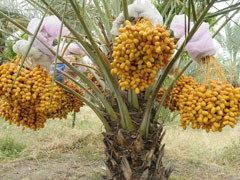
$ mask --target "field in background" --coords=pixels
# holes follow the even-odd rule
[[[61,180],[95,180],[100,179],[105,172],[102,138],[101,133],[103,129],[102,125],[93,112],[87,107],[83,107],[77,117],[75,129],[72,129],[72,117],[70,114],[67,120],[50,120],[46,123],[45,128],[35,132],[28,130],[22,132],[20,128],[13,125],[9,127],[8,123],[2,120],[0,122],[0,180],[48,180],[52,179]],[[171,177],[171,180],[180,180],[184,179],[189,180],[222,180],[240,180],[240,125],[233,129],[227,128],[221,133],[206,133],[200,130],[195,130],[189,129],[185,131],[177,125],[177,120],[166,123],[165,127],[167,131],[164,141],[166,143],[164,163],[171,161],[176,167],[174,172]]]
[[[176,167],[176,168],[172,176],[172,180],[186,179],[187,180],[196,179],[209,180],[207,179],[216,180],[240,180],[240,125],[236,126],[234,129],[230,128],[224,128],[223,132],[219,133],[205,133],[205,131],[199,130],[192,130],[189,126],[187,130],[183,130],[178,125],[176,121],[175,122],[167,123],[166,125],[167,133],[164,141],[166,145],[165,149],[166,155],[165,157],[167,161],[171,160]]]

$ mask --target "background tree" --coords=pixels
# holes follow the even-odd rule
[[[224,27],[223,32],[218,34],[216,37],[216,39],[219,43],[223,50],[223,52],[219,53],[219,58],[223,63],[230,72],[231,70],[232,78],[232,83],[239,87],[240,83],[240,74],[239,70],[240,66],[239,59],[239,54],[240,38],[238,34],[239,34],[240,26],[238,25],[239,21],[239,17],[238,19],[231,23],[230,22]]]

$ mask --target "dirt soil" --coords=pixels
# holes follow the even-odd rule
[[[99,158],[99,159],[95,161],[91,161],[87,158],[81,157],[76,153],[69,154],[63,154],[55,155],[55,157],[31,160],[26,160],[18,161],[7,163],[0,163],[0,179],[3,180],[103,180],[102,175],[106,173],[106,171],[104,163],[103,158]],[[227,175],[223,167],[216,165],[211,165],[193,161],[187,161],[183,159],[176,159],[172,162],[175,166],[175,170],[169,180],[240,180],[240,172],[237,174]]]
[[[226,172],[225,167],[217,165],[218,164],[205,164],[197,161],[189,160],[187,161],[183,159],[176,159],[171,162],[174,164],[175,168],[170,178],[170,180],[240,180],[240,172],[232,174],[233,173],[230,174]]]
[[[3,180],[81,180],[100,179],[100,172],[103,173],[104,171],[104,163],[101,159],[93,162],[85,158],[79,156],[79,154],[62,154],[55,157],[32,160],[27,160],[19,161],[8,163],[0,163],[0,179]]]

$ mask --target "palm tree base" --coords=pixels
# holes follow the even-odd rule
[[[120,129],[114,133],[104,133],[104,139],[106,159],[106,164],[109,170],[108,175],[108,179],[115,180],[167,180],[174,168],[170,162],[165,168],[162,162],[162,158],[164,154],[164,144],[162,144],[162,140],[166,132],[163,129],[163,124],[151,124],[151,134],[149,134],[148,138],[143,138],[139,132],[135,131],[128,132],[124,130]]]

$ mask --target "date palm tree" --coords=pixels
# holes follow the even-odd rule
[[[240,58],[239,55],[240,37],[238,35],[239,29],[240,31],[240,26],[238,25],[239,21],[239,18],[233,22],[226,24],[226,25],[223,30],[225,30],[224,31],[216,36],[216,39],[219,43],[223,49],[223,52],[219,54],[219,58],[228,69],[231,69],[232,79],[232,83],[236,84],[235,85],[235,86],[239,86],[240,84],[240,80],[239,78],[240,74],[239,70],[240,66],[239,59]]]
[[[164,102],[164,95],[160,104],[155,101],[157,94],[167,76],[171,68],[184,51],[184,47],[195,33],[203,21],[240,8],[238,3],[213,13],[209,13],[209,9],[219,1],[215,0],[191,1],[175,1],[169,0],[166,6],[161,10],[165,20],[169,20],[175,8],[181,7],[183,9],[179,13],[187,12],[195,22],[194,26],[188,34],[183,44],[172,59],[162,76],[158,77],[154,85],[137,95],[132,91],[121,91],[118,84],[118,79],[110,73],[114,39],[110,32],[112,27],[113,20],[123,11],[127,18],[127,8],[126,4],[131,2],[116,0],[94,0],[90,1],[78,0],[53,1],[45,0],[29,0],[22,2],[35,9],[40,15],[48,13],[56,15],[71,32],[71,38],[82,47],[95,66],[94,68],[88,68],[103,88],[104,92],[100,91],[96,85],[82,73],[55,52],[51,51],[55,56],[67,66],[86,84],[87,84],[96,95],[94,97],[91,91],[84,90],[89,96],[82,97],[80,94],[58,82],[59,85],[78,97],[95,112],[105,127],[104,138],[106,162],[109,171],[108,178],[116,180],[135,180],[139,179],[143,180],[152,179],[161,180],[168,179],[173,169],[173,165],[170,163],[164,167],[162,160],[164,153],[164,144],[162,143],[165,133],[163,126],[164,119],[159,119],[158,115],[161,111],[162,102]],[[5,8],[0,8],[0,17],[10,22],[30,35],[32,35],[26,28],[26,23],[18,23],[15,12]],[[68,78],[81,87],[83,86],[73,78],[62,72]],[[191,63],[190,60],[177,77],[178,78]],[[154,2],[159,5],[167,2],[159,1]],[[168,8],[172,8],[169,12]],[[26,18],[26,22],[30,19]]]

